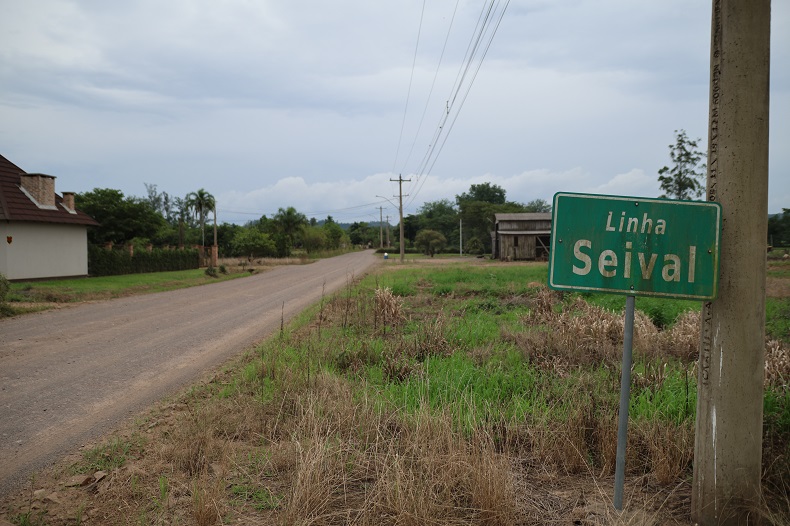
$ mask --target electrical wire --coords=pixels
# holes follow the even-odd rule
[[[404,171],[410,159],[422,128],[427,111],[429,107],[432,95],[447,46],[459,5],[460,0],[456,0],[456,3],[454,9],[447,31],[440,56],[436,67],[431,85],[415,136],[407,156],[403,163],[400,173]]]
[[[428,150],[416,172],[417,181],[406,205],[413,203],[423,186],[427,176],[432,170],[455,124],[480,70],[502,21],[511,0],[507,0],[497,16],[497,8],[500,4],[499,0],[491,0],[489,7],[485,12],[482,24],[478,24],[479,29],[473,37],[468,48],[468,58],[462,66],[456,79],[460,79],[453,91],[452,103],[449,98],[444,114],[441,119]],[[461,91],[463,81],[466,77],[477,54],[484,36],[488,30],[489,34],[480,54],[477,64],[461,98],[458,108],[455,112],[448,128],[446,124]],[[493,19],[497,19],[492,29],[491,23]]]
[[[426,0],[423,0],[421,13],[414,53],[412,67],[411,71],[403,117],[394,161],[393,162],[392,172],[394,173],[398,158],[407,116],[408,108],[415,68],[421,33],[425,9],[425,4]]]
[[[414,202],[437,161],[465,103],[508,7],[511,0],[506,0],[501,8],[502,0],[487,0],[483,4],[474,30],[467,45],[464,57],[442,111],[441,117],[425,153],[413,173],[415,181],[414,190],[409,193],[409,199],[403,203],[404,212]],[[404,112],[392,170],[394,174],[400,153],[407,116],[425,12],[425,0],[423,1]],[[455,8],[450,22],[425,106],[413,141],[408,154],[403,163],[403,172],[412,154],[424,121],[437,78],[446,50],[460,0],[456,0]],[[350,212],[374,205],[382,205],[385,200],[338,209],[308,212],[303,215],[307,217],[314,217],[325,214],[342,216],[344,212]],[[256,216],[261,217],[263,213],[228,210],[223,210],[224,213]]]
[[[368,203],[341,208],[336,209],[312,211],[303,213],[306,217],[317,217],[325,214],[330,215],[343,215],[344,211],[348,213],[375,205],[381,204],[384,201],[375,201],[377,202]],[[264,212],[256,211],[254,212],[223,209],[218,209],[218,213],[234,214],[255,216],[260,217],[268,214]],[[275,215],[275,212],[270,215]]]

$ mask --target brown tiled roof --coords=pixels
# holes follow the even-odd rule
[[[27,173],[0,154],[0,220],[13,221],[23,221],[91,225],[99,225],[96,221],[85,213],[79,211],[75,214],[69,213],[62,205],[62,196],[55,194],[56,209],[41,209],[20,189],[20,175]]]

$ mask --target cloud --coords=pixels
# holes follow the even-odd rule
[[[642,169],[633,169],[626,173],[616,175],[611,179],[603,184],[589,188],[588,193],[618,195],[645,197],[657,197],[661,192],[657,178],[647,176]]]
[[[398,215],[398,184],[391,180],[398,178],[389,173],[380,173],[357,180],[350,179],[331,182],[309,182],[300,177],[285,177],[272,184],[246,192],[233,191],[220,193],[217,197],[219,216],[230,222],[244,222],[265,215],[271,217],[285,202],[309,216],[322,219],[331,214],[337,221],[377,221],[379,205],[392,218]],[[404,176],[404,211],[406,215],[416,213],[423,203],[447,199],[454,203],[455,196],[467,191],[474,184],[491,183],[505,188],[507,200],[524,203],[537,199],[552,201],[553,194],[559,191],[574,191],[591,193],[656,197],[658,193],[656,180],[647,176],[639,169],[616,175],[602,185],[579,185],[587,177],[582,169],[577,167],[565,171],[535,170],[509,176],[486,174],[467,178],[430,176],[424,177]]]
[[[431,2],[390,3],[341,0],[329,4],[313,0],[236,2],[192,0],[114,2],[42,1],[3,3],[0,31],[0,152],[27,170],[58,175],[60,187],[83,191],[98,187],[118,188],[128,195],[143,195],[146,181],[175,196],[202,188],[231,200],[226,208],[268,213],[289,205],[306,212],[336,210],[351,219],[357,206],[362,220],[370,217],[375,194],[393,196],[398,186],[388,181],[400,174],[409,179],[407,213],[412,213],[425,201],[454,197],[476,182],[500,183],[512,201],[548,200],[559,189],[657,196],[656,170],[669,162],[668,149],[677,128],[707,140],[710,4],[671,0],[649,3],[624,0],[512,1],[476,78],[456,120],[446,123],[447,141],[417,177],[449,103],[483,4]],[[782,65],[790,61],[789,4],[780,2],[772,7],[770,187],[770,210],[790,205],[779,200],[790,194],[790,157],[785,146],[790,140],[790,76]]]

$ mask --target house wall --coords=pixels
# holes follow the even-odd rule
[[[86,226],[24,222],[0,222],[0,270],[9,280],[34,279],[56,277],[84,276],[88,273],[87,230]],[[12,242],[8,244],[7,237],[12,237]]]
[[[500,243],[499,258],[503,260],[510,258],[514,260],[536,259],[536,240],[534,235],[508,235],[500,232],[499,241]]]
[[[551,229],[551,220],[501,220],[497,223],[497,227],[500,232],[505,232],[515,230],[528,230],[543,231]]]

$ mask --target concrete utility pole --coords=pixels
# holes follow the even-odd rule
[[[403,201],[402,182],[411,182],[411,180],[404,180],[400,174],[398,180],[390,179],[391,182],[399,182],[399,206],[400,228],[400,262],[404,264],[405,258],[404,230],[403,217]]]
[[[387,214],[386,219],[386,237],[387,245],[385,246],[389,247],[391,246],[390,237],[390,230],[389,217]]]
[[[216,268],[218,261],[218,253],[217,230],[217,224],[216,203],[213,209],[214,223],[214,242],[211,251],[211,266]]]
[[[462,256],[463,254],[463,249],[462,242],[463,244],[462,225],[462,219],[460,219],[459,222],[459,255]]]
[[[770,0],[713,0],[711,40],[711,63],[707,198],[722,204],[722,229],[718,299],[703,305],[701,327],[692,504],[692,519],[702,526],[746,524],[745,508],[760,503],[764,373],[765,293],[768,177],[770,13]]]
[[[383,248],[383,226],[382,222],[383,218],[382,217],[383,211],[383,207],[379,206],[380,212],[380,220],[379,224],[380,228],[380,248]]]

